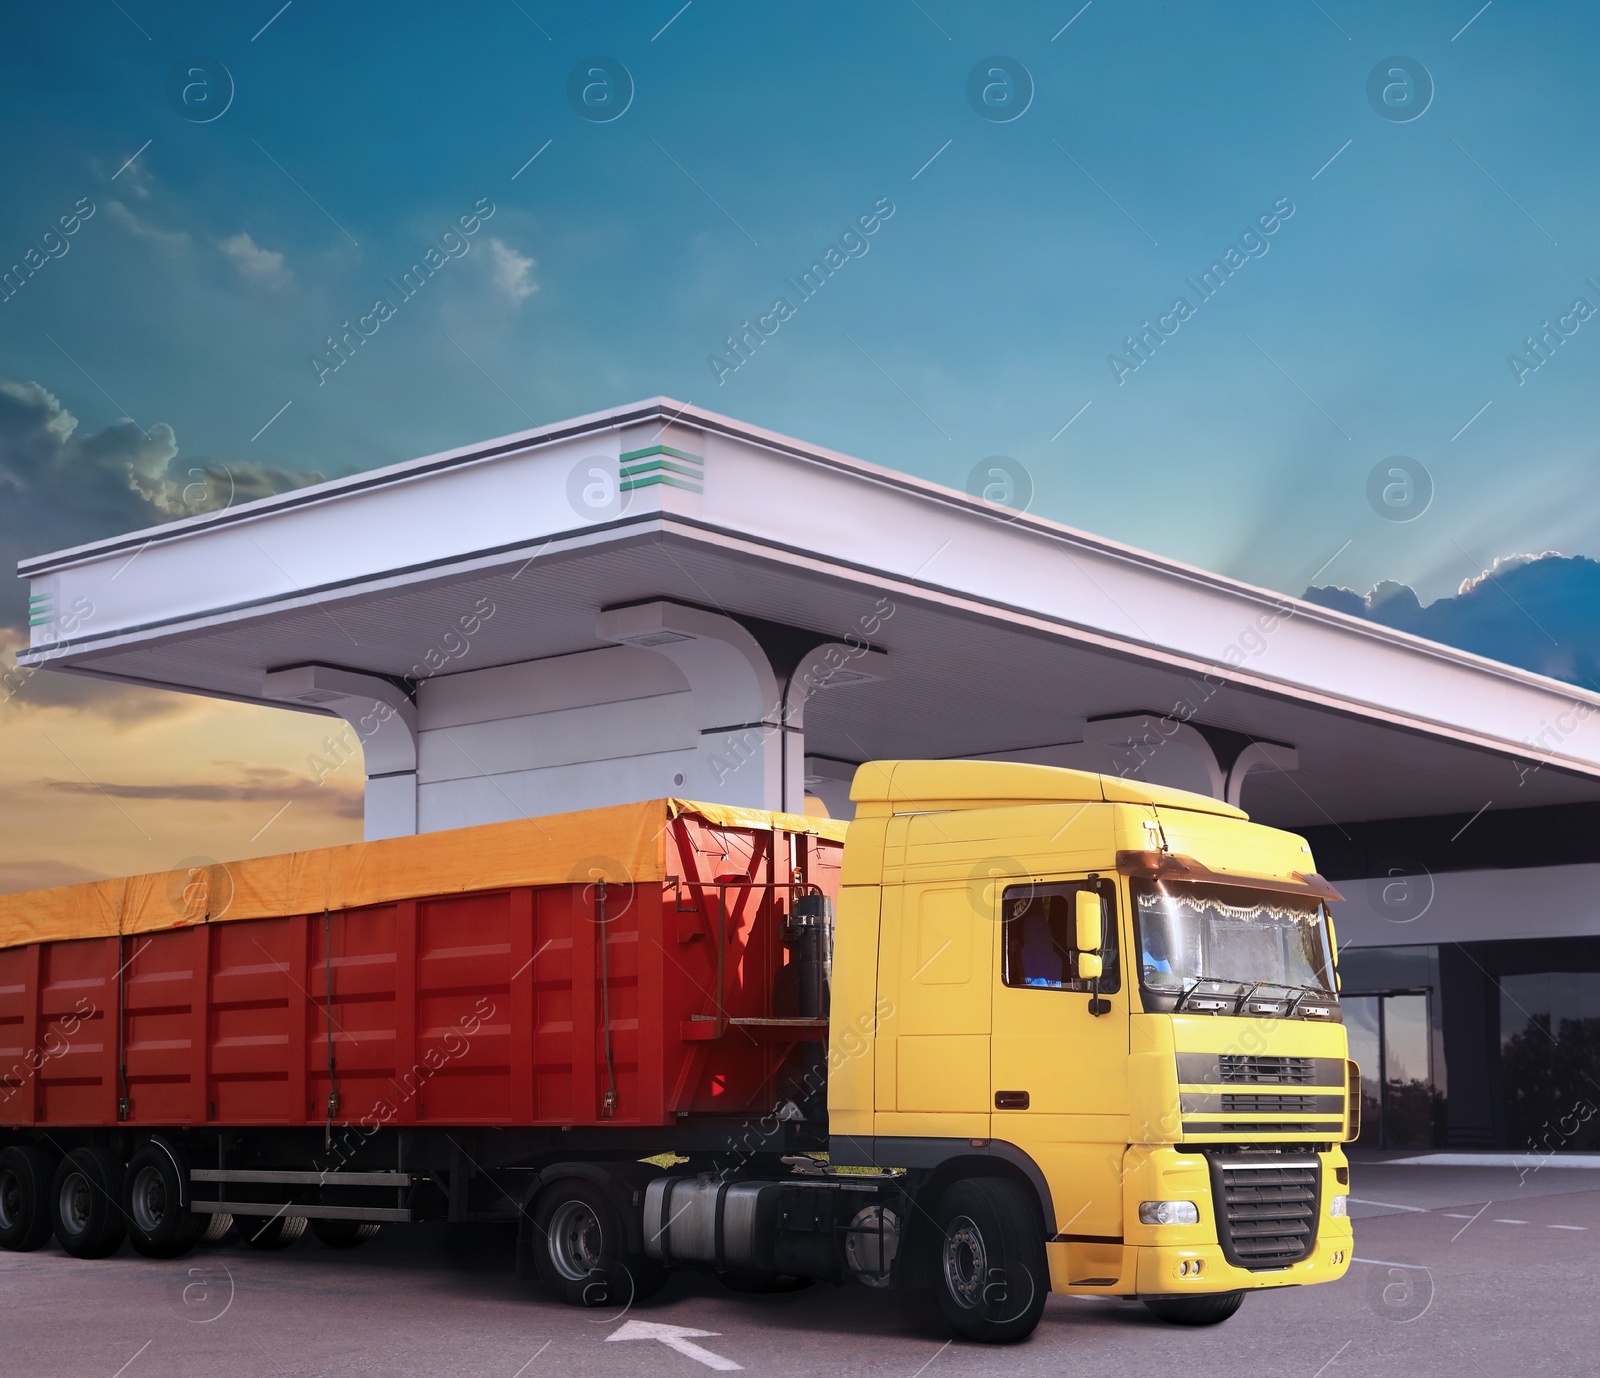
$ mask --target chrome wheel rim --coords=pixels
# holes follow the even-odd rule
[[[584,1281],[600,1268],[604,1242],[600,1221],[592,1207],[578,1199],[564,1202],[556,1211],[550,1221],[548,1245],[552,1262],[562,1277],[570,1281]]]
[[[159,1229],[167,1214],[167,1196],[166,1185],[159,1170],[153,1166],[146,1166],[137,1173],[130,1194],[131,1213],[136,1226],[144,1234],[152,1234]]]
[[[987,1253],[982,1234],[975,1222],[965,1216],[958,1216],[950,1222],[945,1234],[942,1260],[945,1282],[951,1296],[963,1309],[973,1309],[981,1302],[988,1271]]]

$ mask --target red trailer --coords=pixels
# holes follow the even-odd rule
[[[652,1169],[596,1169],[664,1152],[732,1157],[826,1148],[821,1061],[826,1039],[824,923],[808,923],[837,891],[844,826],[824,820],[668,800],[0,897],[0,1245],[35,1248],[54,1232],[68,1250],[87,1258],[116,1250],[125,1231],[144,1253],[173,1255],[236,1215],[247,1238],[263,1247],[291,1241],[310,1223],[327,1242],[356,1242],[385,1220],[533,1217],[542,1183],[574,1173],[606,1192],[641,1190]]]

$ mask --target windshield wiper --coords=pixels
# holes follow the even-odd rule
[[[1233,993],[1215,992],[1219,997],[1233,1000],[1235,1015],[1263,987],[1298,992],[1290,1001],[1282,1016],[1288,1018],[1307,995],[1336,1000],[1337,994],[1324,988],[1274,981],[1251,981],[1238,978],[1222,978],[1207,976],[1192,978],[1183,987],[1171,1012],[1176,1013],[1183,1011],[1191,997],[1205,984],[1239,986],[1239,991]]]
[[[1259,984],[1236,978],[1219,978],[1206,976],[1193,978],[1193,984],[1186,986],[1181,993],[1175,1006],[1173,1012],[1180,1012],[1191,995],[1195,993],[1202,984],[1228,984],[1249,988],[1245,993],[1246,998]]]
[[[1286,983],[1266,983],[1286,989],[1298,991],[1284,1012],[1286,1018],[1293,1014],[1299,1003],[1308,995],[1331,999],[1337,1001],[1337,994],[1333,991],[1322,988]]]
[[[1242,1010],[1245,1004],[1255,995],[1256,991],[1264,987],[1296,992],[1283,1013],[1284,1018],[1291,1016],[1301,1000],[1307,995],[1316,995],[1336,999],[1332,992],[1313,987],[1292,983],[1272,981],[1260,981],[1250,985],[1239,999],[1236,1011]]]

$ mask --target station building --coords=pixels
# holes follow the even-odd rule
[[[1377,1147],[1590,1148],[1600,1133],[1600,699],[1564,684],[1216,575],[660,397],[22,562],[34,624],[25,664],[327,716],[332,750],[359,744],[366,774],[365,835],[374,839],[669,795],[847,817],[853,769],[872,758],[986,758],[1093,769],[1226,797],[1259,821],[1300,832],[1336,886],[1345,1021],[1366,1076],[1365,1142]]]

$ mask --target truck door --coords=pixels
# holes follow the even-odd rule
[[[891,819],[888,834],[881,914],[876,1089],[876,1134],[965,1140],[988,1135],[991,1096],[989,1039],[994,927],[991,916],[975,906],[963,866],[952,868],[945,858],[951,842],[938,818]],[[936,871],[959,870],[957,875],[933,882],[903,880],[905,853],[919,849],[918,862],[931,860]]]
[[[969,887],[964,881],[938,884],[907,884],[900,888],[899,980],[894,1021],[896,1028],[896,1111],[902,1116],[936,1117],[902,1124],[900,1132],[953,1137],[983,1136],[989,1110],[989,1034],[992,946],[991,925],[973,911]]]
[[[1128,1123],[1128,995],[1121,950],[1116,884],[1112,879],[1083,877],[996,885],[999,896],[991,1040],[992,1138],[1017,1145],[1039,1164],[1052,1188],[1058,1237],[1068,1243],[1070,1281],[1115,1280],[1120,1268],[1123,1227],[1121,1175]],[[1088,889],[1102,898],[1103,973],[1096,981],[1080,977],[1075,918],[1077,892]]]

